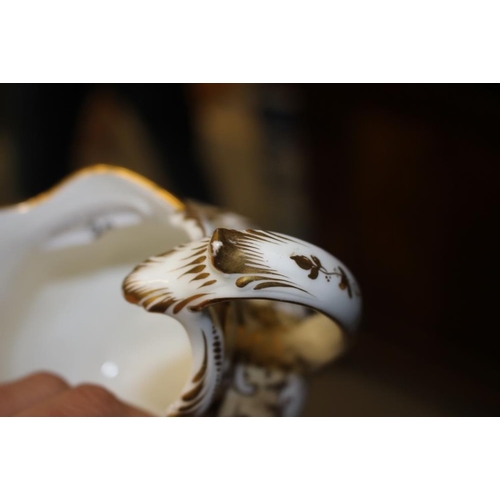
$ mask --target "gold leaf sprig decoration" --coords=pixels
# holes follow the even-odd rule
[[[339,266],[335,268],[330,272],[323,266],[319,258],[313,255],[309,257],[302,255],[292,255],[290,258],[295,261],[298,266],[302,269],[309,271],[308,278],[315,280],[321,272],[329,283],[332,276],[336,276],[340,278],[339,284],[338,285],[341,290],[346,290],[350,299],[353,295],[351,283],[344,270]]]

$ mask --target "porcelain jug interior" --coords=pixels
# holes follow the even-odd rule
[[[111,176],[104,167],[83,172],[51,193],[0,213],[0,280],[1,286],[0,314],[2,326],[0,333],[0,380],[14,379],[35,371],[47,370],[60,374],[72,384],[87,382],[104,385],[122,398],[159,415],[179,394],[189,374],[191,362],[191,351],[185,330],[179,322],[167,316],[147,314],[124,301],[121,289],[123,279],[137,263],[177,245],[191,241],[185,229],[173,225],[168,217],[181,207],[181,202],[145,184],[143,179],[124,170],[115,170]]]

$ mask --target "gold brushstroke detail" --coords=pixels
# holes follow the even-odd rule
[[[204,386],[203,380],[202,382],[186,393],[182,398],[183,401],[189,402],[196,398],[200,393]]]
[[[217,282],[218,281],[214,279],[204,283],[198,287],[198,289],[203,287],[211,285]]]
[[[199,264],[206,260],[206,256],[202,256],[197,258],[191,262],[184,265],[176,269],[181,269],[192,265]]]
[[[248,230],[249,236],[248,234],[249,237],[259,241],[270,243],[282,243],[283,241],[271,235],[267,235],[261,231],[253,230]]]
[[[154,312],[163,313],[172,305],[177,301],[175,298],[169,298],[168,300],[159,302],[148,309],[149,312]]]
[[[206,265],[201,265],[203,264],[199,265],[198,265],[182,274],[180,277],[184,276],[187,274],[194,274],[199,273],[205,269]]]
[[[206,293],[204,293],[200,294],[194,295],[183,300],[177,304],[176,305],[173,310],[174,314],[176,314],[182,310],[188,303],[200,297],[207,295]]]
[[[292,288],[303,292],[308,293],[307,291],[300,288],[296,286],[288,284],[276,282],[264,282],[266,283],[261,283],[257,284],[254,288],[254,290],[258,290],[267,288],[276,287]]]
[[[248,239],[252,239],[254,237],[244,232],[228,229],[216,229],[213,234],[209,246],[212,250],[210,254],[211,261],[214,267],[225,274],[246,274],[261,273],[279,276],[283,276],[265,265],[255,262],[253,257],[249,256],[245,249],[241,247]],[[214,243],[221,243],[217,251],[213,252]]]
[[[244,276],[239,278],[238,278],[235,283],[237,287],[242,288],[246,287],[249,284],[255,281],[258,281],[269,280],[269,276]],[[290,283],[289,281],[283,280],[274,280],[285,283]]]
[[[207,342],[205,334],[203,330],[201,330],[203,336],[204,344],[204,359],[202,365],[197,373],[194,377],[192,382],[197,382],[202,379],[205,375],[207,369],[208,361],[208,357]]]
[[[272,233],[268,231],[261,231],[269,237],[277,238],[283,242],[289,242],[296,243],[296,240],[290,238],[281,234]],[[249,230],[251,232],[255,230]]]
[[[203,279],[211,275],[207,272],[204,273],[198,274],[198,275],[190,280],[190,282]]]
[[[126,301],[133,304],[138,304],[139,302],[138,298],[135,294],[127,292],[125,292],[124,295]],[[126,283],[124,286],[125,290],[126,289],[128,285]]]
[[[203,330],[201,330],[204,344],[204,353],[202,365],[191,381],[196,385],[188,392],[182,396],[182,401],[187,403],[180,407],[178,411],[180,415],[188,415],[192,413],[192,410],[198,406],[200,402],[200,395],[203,389],[208,365],[208,352],[206,336]]]
[[[166,294],[162,293],[161,293],[154,295],[154,294],[149,296],[142,301],[141,304],[144,308],[148,309],[148,305],[149,306],[158,299],[162,298]]]
[[[350,299],[353,296],[350,281],[345,272],[340,265],[338,268],[341,274],[341,279],[339,283],[339,287],[342,291],[343,290],[347,289],[348,295]]]
[[[155,256],[157,258],[164,257],[171,254],[176,252],[178,250],[175,248],[170,250],[169,250],[163,253],[159,254]]]
[[[179,411],[183,413],[183,415],[185,415],[189,413],[199,405],[199,401],[197,400],[194,401],[180,408]]]
[[[206,246],[203,246],[203,247],[191,255],[187,257],[180,259],[183,260],[187,260],[196,256],[200,255],[206,251]]]

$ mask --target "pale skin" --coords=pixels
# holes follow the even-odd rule
[[[59,417],[63,416],[76,417],[85,416],[102,417],[107,416],[111,417],[126,416],[149,416],[147,413],[122,401],[105,389],[97,385],[85,384],[72,387],[60,377],[50,373],[43,372],[30,375],[21,379],[0,385],[0,416],[55,416]]]

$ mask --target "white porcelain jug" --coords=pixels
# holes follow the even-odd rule
[[[48,192],[0,212],[0,381],[10,380],[40,370],[56,372],[72,384],[87,382],[103,385],[123,399],[158,415],[265,415],[282,416],[299,414],[306,392],[305,380],[310,373],[336,358],[359,323],[362,302],[357,284],[347,267],[322,249],[295,238],[255,228],[247,219],[206,205],[184,202],[140,176],[123,168],[100,165],[79,171]]]

